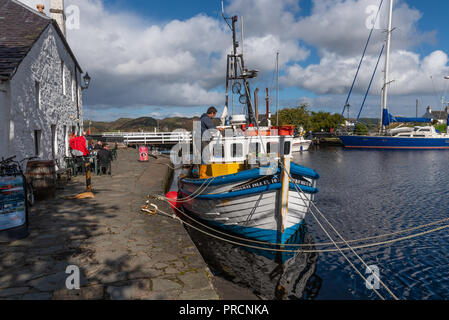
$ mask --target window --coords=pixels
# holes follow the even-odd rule
[[[51,129],[52,143],[52,158],[55,159],[57,154],[57,138],[56,125],[51,125]]]
[[[65,152],[65,156],[69,156],[69,148],[68,137],[67,130],[68,130],[66,125],[63,126],[64,143]]]
[[[76,89],[75,84],[75,80],[73,75],[71,75],[71,98],[73,103],[75,100]]]
[[[224,145],[218,143],[213,146],[213,154],[214,158],[224,158]]]
[[[61,76],[63,95],[66,95],[66,90],[65,73],[65,66],[63,61],[61,59]]]
[[[237,158],[242,157],[243,155],[243,144],[239,143],[235,143],[231,145],[231,153],[232,157]]]
[[[249,147],[249,151],[250,153],[254,153],[258,154],[260,151],[260,144],[258,143],[250,143]]]
[[[278,154],[279,152],[279,144],[276,142],[271,142],[267,143],[267,154],[273,153]]]
[[[39,109],[40,109],[41,100],[40,91],[40,83],[37,81],[35,81],[35,92],[36,108]]]
[[[39,157],[41,153],[41,130],[35,130],[34,133],[35,152],[35,156],[37,156]]]
[[[290,141],[286,141],[284,144],[284,155],[289,155],[290,153],[291,145]]]

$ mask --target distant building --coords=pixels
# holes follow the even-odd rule
[[[63,0],[51,0],[51,17],[45,16],[42,5],[39,12],[15,0],[0,0],[0,158],[16,155],[18,159],[35,155],[45,160],[56,159],[62,167],[64,156],[68,155],[68,136],[71,131],[79,133],[83,130],[81,74],[82,70],[65,38],[65,17]]]
[[[448,120],[449,112],[449,106],[446,106],[445,110],[443,111],[432,111],[430,106],[428,106],[426,110],[426,112],[423,116],[423,118],[430,118],[433,120],[435,120],[442,124],[446,124]]]

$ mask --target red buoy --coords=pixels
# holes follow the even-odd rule
[[[177,213],[177,210],[175,209],[180,209],[180,203],[176,200],[178,200],[178,193],[175,191],[170,191],[172,192],[168,192],[165,196],[170,204],[170,205],[175,213]]]

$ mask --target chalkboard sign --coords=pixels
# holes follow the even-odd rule
[[[27,217],[26,210],[27,210],[26,199],[24,184],[24,178],[20,175],[15,176],[0,176],[0,231],[16,228],[25,225],[27,221]]]

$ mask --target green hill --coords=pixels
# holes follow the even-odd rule
[[[92,134],[98,134],[106,132],[131,132],[142,131],[151,132],[158,128],[159,131],[171,132],[176,129],[184,129],[191,131],[193,127],[193,120],[199,120],[198,116],[193,118],[179,117],[173,117],[160,120],[149,117],[141,117],[136,119],[123,118],[110,122],[104,122],[92,121],[90,128]],[[85,128],[89,127],[90,120],[85,120],[84,123]]]

